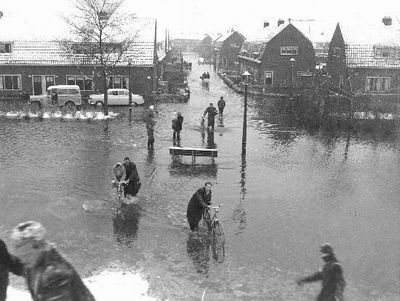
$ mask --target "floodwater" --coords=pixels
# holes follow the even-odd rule
[[[10,229],[20,221],[35,220],[42,222],[48,230],[48,237],[73,264],[85,279],[111,270],[132,271],[142,276],[149,286],[148,294],[160,300],[200,300],[205,290],[205,300],[311,300],[318,292],[319,284],[310,284],[300,288],[295,285],[295,279],[318,270],[322,264],[317,247],[324,242],[331,243],[343,267],[347,284],[345,295],[348,300],[400,300],[400,200],[400,155],[397,134],[384,138],[371,134],[357,135],[318,131],[313,133],[261,116],[257,100],[249,98],[247,156],[243,161],[241,153],[243,98],[226,87],[208,65],[198,65],[196,56],[185,57],[194,63],[188,79],[192,91],[189,103],[170,103],[156,104],[155,151],[147,151],[143,107],[134,108],[131,115],[127,108],[113,108],[119,117],[101,121],[0,118],[0,235],[8,244]],[[226,253],[223,263],[213,260],[206,231],[202,228],[199,235],[190,236],[186,219],[186,206],[193,192],[207,181],[213,182],[213,202],[222,204],[219,215],[225,229]],[[113,165],[128,155],[137,165],[142,181],[138,215],[127,221],[114,218],[112,210],[113,193],[111,185]],[[173,162],[167,148],[172,145],[171,117],[174,111],[180,111],[184,117],[181,146],[218,148],[218,157],[213,165],[210,158],[199,158],[193,167],[189,156]],[[200,127],[201,115],[210,101],[216,103],[221,95],[226,99],[225,127],[216,127],[215,133],[205,133]],[[212,73],[209,86],[202,86],[199,77],[204,70]],[[87,203],[100,205],[86,212],[82,205]],[[21,279],[12,278],[13,286],[22,287]],[[129,296],[129,290],[119,288],[120,295]]]

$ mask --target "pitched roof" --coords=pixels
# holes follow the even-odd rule
[[[215,40],[216,45],[220,45],[231,36],[232,36],[232,34],[236,33],[245,40],[246,38],[239,32],[235,30],[231,30],[218,36]]]
[[[338,26],[341,31],[345,43],[346,63],[348,67],[390,68],[400,68],[400,32],[398,27],[393,25],[387,26],[380,22],[375,24],[359,24],[351,26],[346,24],[338,23]],[[376,57],[375,53],[377,47],[384,47],[393,49],[393,56],[389,57]]]
[[[14,64],[35,65],[39,64],[46,65],[60,65],[83,64],[96,64],[86,57],[68,54],[60,41],[27,41],[17,40],[12,42],[12,53],[0,53],[0,64]],[[135,25],[137,29],[136,37],[133,43],[123,56],[119,65],[125,65],[130,61],[133,66],[153,66],[154,52],[155,19],[139,19]]]

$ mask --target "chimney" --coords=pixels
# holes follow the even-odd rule
[[[265,21],[264,20],[263,28],[265,28],[269,26],[269,22]]]
[[[384,16],[386,17],[382,18],[382,21],[385,26],[389,26],[392,25],[392,18],[388,16]]]
[[[279,19],[277,23],[278,27],[281,25],[283,25],[285,21],[283,19]]]

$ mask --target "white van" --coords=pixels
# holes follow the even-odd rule
[[[41,108],[45,107],[50,105],[55,106],[63,107],[71,109],[76,109],[76,107],[81,105],[82,101],[81,94],[79,86],[75,85],[58,85],[54,86],[49,86],[47,89],[46,94],[42,95],[31,95],[29,101],[30,104],[37,104]]]

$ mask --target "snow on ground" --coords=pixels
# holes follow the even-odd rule
[[[143,301],[155,301],[157,300],[147,295],[147,292],[149,287],[147,282],[138,274],[134,274],[130,272],[122,271],[108,271],[106,270],[97,275],[91,277],[83,280],[97,301],[130,301],[134,300]],[[28,301],[32,300],[28,291],[23,291],[13,287],[8,287],[8,301]]]
[[[117,117],[120,114],[111,112],[107,116],[102,112],[85,112],[77,111],[74,115],[70,114],[63,114],[59,111],[53,113],[47,112],[42,113],[44,114],[39,114],[30,112],[28,113],[20,111],[16,112],[0,112],[0,117],[17,118],[32,118],[55,119],[78,120],[103,120]]]

